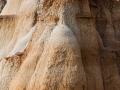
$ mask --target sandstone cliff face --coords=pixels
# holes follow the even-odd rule
[[[0,90],[120,90],[120,29],[120,2],[117,0],[55,0],[0,0],[0,62]]]

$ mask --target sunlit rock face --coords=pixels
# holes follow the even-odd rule
[[[0,62],[0,90],[120,90],[120,4],[119,0],[0,0]]]

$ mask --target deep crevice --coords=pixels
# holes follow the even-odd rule
[[[34,16],[34,20],[32,25],[33,25],[34,27],[37,22],[37,16],[38,18],[37,11]]]
[[[2,5],[1,9],[0,14],[2,10],[3,9],[7,2],[6,0],[1,0],[2,4]]]

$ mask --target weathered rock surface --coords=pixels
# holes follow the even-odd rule
[[[0,0],[0,62],[0,90],[120,90],[120,2],[117,0]]]

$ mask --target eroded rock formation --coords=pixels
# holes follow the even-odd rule
[[[117,0],[6,0],[0,0],[0,54],[0,90],[120,90],[120,36],[120,2]]]

